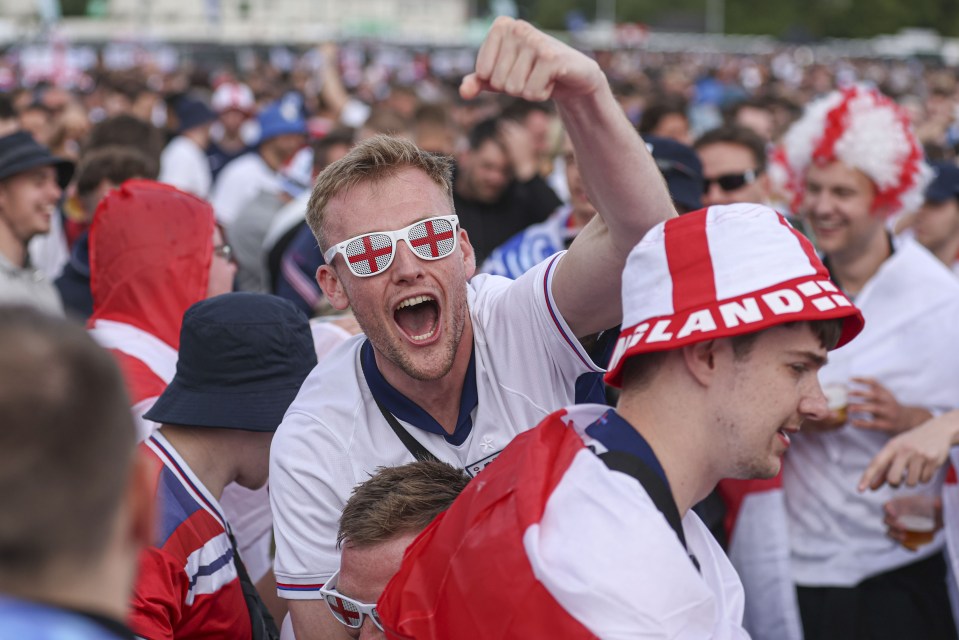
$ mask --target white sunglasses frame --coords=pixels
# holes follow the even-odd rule
[[[459,241],[459,223],[457,214],[451,214],[442,216],[435,216],[419,220],[401,229],[393,231],[373,231],[357,235],[335,245],[327,250],[323,255],[325,262],[330,265],[337,254],[341,254],[351,274],[357,277],[365,278],[380,275],[388,270],[395,258],[399,241],[404,240],[412,252],[420,259],[430,261],[439,260],[447,257],[455,251]],[[345,249],[353,242],[370,235],[384,235],[390,238],[392,245],[392,249],[389,261],[383,268],[375,272],[367,274],[358,273],[354,270]],[[453,230],[453,239],[454,245],[449,254],[437,257],[426,257],[418,253],[410,242],[409,232],[413,227],[435,220],[443,220],[451,223]]]
[[[338,578],[340,572],[338,569],[323,586],[318,590],[334,618],[341,624],[346,627],[352,629],[360,629],[363,625],[365,618],[369,617],[377,628],[381,631],[385,631],[377,615],[372,614],[376,609],[377,605],[365,603],[345,596],[336,590]],[[340,619],[336,614],[328,599],[330,597],[346,601],[352,604],[358,611],[359,617],[357,626],[353,627]]]

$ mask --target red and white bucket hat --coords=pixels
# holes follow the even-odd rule
[[[611,359],[605,382],[620,387],[623,364],[629,357],[644,353],[669,350],[697,342],[751,333],[787,322],[840,318],[845,320],[837,347],[844,345],[860,332],[865,322],[858,308],[836,287],[810,242],[773,209],[755,204],[738,204],[698,210],[655,226],[630,253],[624,270],[622,290],[623,328]]]

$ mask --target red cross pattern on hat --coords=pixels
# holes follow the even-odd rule
[[[844,320],[838,348],[859,334],[865,322],[859,310],[833,282],[809,240],[793,228],[780,213],[758,204],[736,204],[710,207],[669,220],[654,227],[630,253],[622,276],[623,328],[613,353],[605,381],[618,388],[621,383],[622,363],[632,355],[667,350],[702,341],[745,334],[788,322],[840,318]]]

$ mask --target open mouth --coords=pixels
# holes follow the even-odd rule
[[[408,298],[399,303],[394,311],[394,320],[397,325],[412,342],[424,342],[435,336],[439,323],[439,305],[433,297],[428,295],[421,295]]]

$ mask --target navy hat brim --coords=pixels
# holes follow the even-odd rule
[[[74,163],[67,159],[46,154],[36,154],[6,166],[0,169],[0,181],[33,169],[46,166],[53,166],[57,173],[57,182],[61,189],[65,189],[68,185],[73,176],[75,168]]]
[[[267,389],[254,392],[197,390],[185,386],[174,378],[153,406],[144,415],[145,419],[161,424],[233,429],[257,432],[276,432],[288,408],[297,395],[300,385]]]

